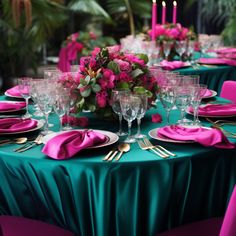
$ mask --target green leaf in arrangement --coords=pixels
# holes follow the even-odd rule
[[[91,93],[91,91],[92,91],[90,86],[84,86],[83,89],[80,90],[80,93],[82,97],[89,97]]]
[[[120,82],[117,84],[117,88],[120,90],[129,90],[129,83],[125,82]]]
[[[98,92],[102,89],[101,88],[99,84],[96,84],[92,86],[92,88],[93,92],[97,93]]]
[[[91,80],[91,77],[88,75],[87,75],[84,80],[86,83],[87,86],[90,82]]]
[[[136,54],[138,57],[139,58],[145,62],[145,64],[147,64],[149,60],[147,55],[145,54],[139,53],[141,54]]]
[[[118,64],[113,61],[110,61],[107,66],[107,68],[111,70],[116,74],[118,74],[120,72],[120,68]]]
[[[131,74],[133,78],[136,78],[144,73],[143,72],[141,69],[137,69],[131,72],[133,73]]]
[[[152,97],[153,94],[148,90],[147,91],[144,87],[140,86],[135,86],[137,87],[134,87],[133,91],[138,94],[144,94],[148,97]]]

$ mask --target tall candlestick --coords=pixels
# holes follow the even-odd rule
[[[176,24],[177,20],[177,2],[175,1],[173,1],[173,22],[172,20],[173,24]]]
[[[157,9],[156,0],[152,0],[153,4],[152,5],[152,31],[151,38],[153,42],[155,39],[155,28],[157,20]]]
[[[162,24],[165,24],[166,22],[166,5],[165,1],[162,1]]]

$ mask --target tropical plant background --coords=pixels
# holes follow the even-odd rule
[[[43,60],[43,55],[45,55],[45,47],[47,50],[47,54],[57,56],[61,45],[68,35],[78,31],[93,31],[101,37],[106,36],[112,37],[119,42],[120,38],[129,34],[133,34],[147,30],[150,24],[151,12],[151,0],[23,0],[1,0],[0,3],[0,71],[0,76],[5,83],[13,77],[25,75],[26,71],[31,67],[37,75],[37,68]],[[191,8],[195,8],[196,4],[201,6],[199,14],[203,16],[205,22],[208,22],[208,28],[210,29],[212,24],[217,25],[222,29],[222,34],[226,43],[230,45],[236,45],[236,0],[185,0],[178,3],[186,8],[185,12],[179,10],[179,14],[185,14],[186,24],[190,21],[192,14]],[[17,13],[16,9],[12,7],[13,3],[17,4],[21,4],[21,10]],[[24,8],[23,2],[31,5],[31,15],[29,15],[29,9]],[[172,4],[172,1],[166,0],[167,4]],[[193,21],[197,21],[197,15],[195,15]]]

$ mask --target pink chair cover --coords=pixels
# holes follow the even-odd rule
[[[184,225],[176,228],[169,231],[164,232],[156,235],[159,236],[218,236],[219,234],[223,219],[224,218],[213,218],[211,219],[200,221],[193,223]]]
[[[221,93],[220,92],[220,97],[230,100],[236,103],[236,81],[225,81],[222,86]]]
[[[4,215],[0,216],[0,235],[5,236],[57,236],[72,236],[75,235],[71,232],[63,229],[57,226],[34,220],[21,217],[9,216],[2,216]]]
[[[222,226],[220,231],[220,235],[218,236],[235,236],[236,234],[236,186],[235,186],[228,205],[224,218]]]

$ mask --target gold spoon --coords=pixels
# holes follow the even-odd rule
[[[27,137],[18,137],[20,138],[11,139],[13,140],[9,139],[3,140],[0,141],[0,145],[3,145],[11,143],[22,144],[26,142],[27,141]]]
[[[120,152],[116,158],[115,159],[116,161],[120,161],[119,160],[124,152],[128,152],[130,149],[130,144],[126,143],[122,143],[118,145],[118,149]]]

